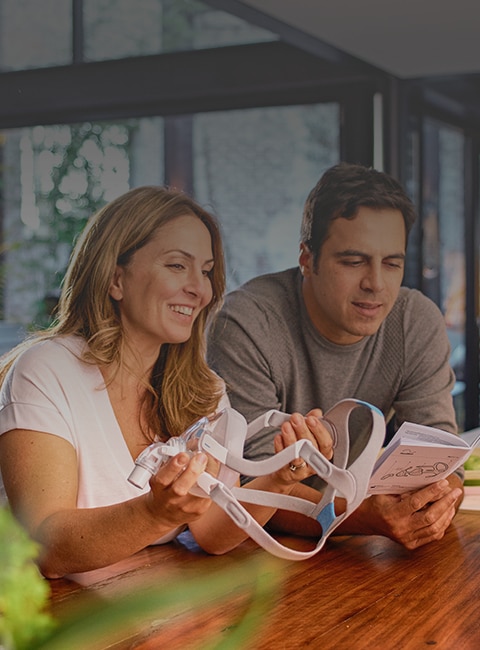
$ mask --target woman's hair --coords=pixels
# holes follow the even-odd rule
[[[222,304],[225,287],[225,272],[223,251],[219,227],[215,218],[184,193],[156,186],[145,186],[130,190],[100,209],[90,220],[76,243],[64,278],[55,321],[49,329],[36,333],[3,357],[0,369],[0,382],[19,353],[37,340],[63,335],[79,335],[89,343],[83,360],[103,366],[120,367],[124,362],[124,350],[127,345],[116,302],[110,297],[109,289],[116,266],[127,266],[135,252],[147,244],[161,227],[181,216],[190,215],[198,217],[207,228],[211,237],[214,265],[210,275],[213,294],[212,300],[199,314],[193,325],[190,338],[182,343],[164,344],[146,387],[144,411],[149,429],[165,438],[182,433],[194,420],[216,411],[222,392],[222,384],[218,377],[207,365],[205,358],[205,329],[208,321]]]
[[[321,248],[328,235],[331,222],[340,217],[348,219],[354,218],[362,206],[380,210],[386,208],[399,210],[403,216],[407,240],[416,217],[414,205],[400,184],[392,177],[375,169],[356,164],[341,163],[332,167],[326,171],[309,194],[305,203],[301,231],[301,241],[313,253],[315,266],[318,262]]]

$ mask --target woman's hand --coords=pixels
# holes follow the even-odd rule
[[[193,521],[205,513],[211,503],[211,499],[195,496],[189,493],[190,489],[194,486],[201,473],[206,470],[208,461],[207,455],[202,452],[196,453],[192,456],[185,452],[181,452],[162,465],[150,481],[151,490],[149,507],[156,518],[173,528]]]
[[[281,432],[275,436],[274,441],[275,453],[281,451],[299,440],[304,439],[310,440],[317,449],[329,460],[333,457],[333,440],[331,434],[321,421],[322,413],[321,409],[313,409],[305,417],[298,413],[293,413],[288,421],[283,424],[281,428]],[[301,458],[297,458],[276,473],[277,479],[287,483],[293,483],[301,481],[310,476],[314,473],[310,467]]]

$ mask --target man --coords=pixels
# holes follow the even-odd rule
[[[450,349],[442,314],[435,304],[418,291],[401,287],[408,234],[415,219],[414,207],[398,182],[382,172],[356,165],[342,163],[328,169],[306,199],[301,230],[300,267],[256,278],[227,296],[224,306],[209,334],[208,355],[211,366],[226,380],[232,405],[250,421],[267,410],[276,409],[295,414],[287,426],[293,433],[321,426],[316,418],[299,416],[317,408],[325,412],[342,398],[358,398],[377,406],[389,421],[394,414],[397,427],[405,420],[457,432],[451,390],[455,379],[449,363]],[[463,496],[461,472],[410,494],[398,495],[369,496],[336,530],[337,534],[383,534],[411,549],[443,537]],[[308,535],[318,533],[318,523],[280,510],[271,522],[278,529]],[[256,460],[274,452],[274,432],[267,429],[247,444],[245,455]],[[311,486],[300,484],[298,494],[319,501]],[[364,446],[360,435],[352,443],[352,454]],[[338,498],[335,509],[345,507]]]

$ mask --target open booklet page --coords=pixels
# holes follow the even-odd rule
[[[428,484],[446,477],[463,464],[473,450],[476,440],[471,445],[460,436],[431,427],[405,422],[400,427],[375,464],[369,486],[368,494],[398,494],[406,491],[418,489]]]

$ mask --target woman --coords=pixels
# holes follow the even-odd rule
[[[109,203],[92,218],[76,245],[63,284],[56,323],[48,330],[30,338],[4,357],[0,378],[0,465],[5,491],[13,511],[42,549],[39,562],[43,574],[51,578],[104,566],[128,556],[150,544],[169,541],[188,523],[200,544],[210,552],[221,553],[241,542],[246,536],[209,500],[188,494],[209,459],[203,454],[180,453],[164,464],[141,493],[126,480],[139,453],[152,442],[178,435],[203,415],[211,415],[228,403],[223,383],[206,365],[204,354],[204,331],[208,319],[220,304],[224,289],[224,266],[220,233],[215,219],[184,194],[158,187],[139,187]],[[319,424],[318,435],[308,433],[301,417],[298,425],[288,423],[277,440],[277,450],[308,434],[326,455],[331,455],[331,439]],[[286,468],[271,476],[253,480],[251,486],[287,493],[309,471],[290,472]],[[264,524],[275,511],[264,507],[250,507],[252,514]]]

